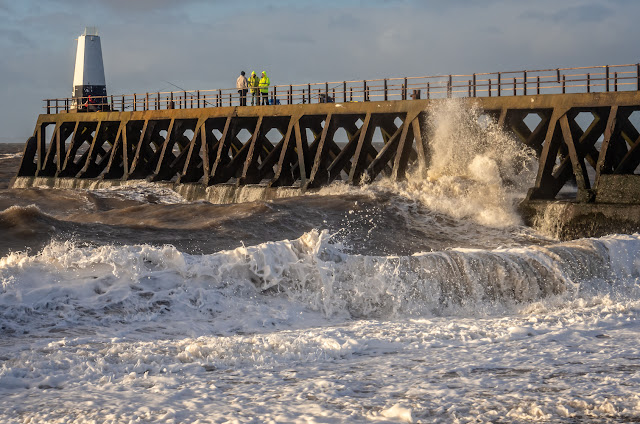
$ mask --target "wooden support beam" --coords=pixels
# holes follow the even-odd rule
[[[550,121],[550,117],[551,113],[547,114],[537,114],[540,116],[541,120],[536,127],[530,134],[526,141],[526,145],[530,147],[535,150],[538,157],[540,157],[543,148],[544,138],[548,130],[548,126]]]
[[[222,181],[221,175],[221,171],[224,165],[223,157],[228,157],[228,152],[231,144],[231,140],[236,137],[236,127],[231,125],[233,120],[232,116],[228,116],[220,139],[218,144],[218,148],[215,161],[211,169],[211,172],[209,180],[209,184],[214,184]]]
[[[184,121],[173,118],[171,121],[167,130],[167,134],[164,142],[153,173],[150,177],[151,181],[156,181],[169,180],[174,175],[170,165],[172,160],[171,158],[175,159],[175,156],[172,152],[178,138],[181,135],[184,128]]]
[[[43,166],[46,153],[46,139],[45,141],[46,133],[46,127],[50,124],[44,123],[38,127],[36,136],[37,140],[37,145],[35,162],[36,174],[41,170]]]
[[[307,170],[310,169],[307,164],[310,160],[310,155],[306,131],[302,130],[300,124],[299,119],[294,125],[294,132],[296,139],[296,149],[298,157],[298,166],[300,183],[302,188],[306,187],[308,179],[308,175]]]
[[[328,166],[329,179],[328,183],[330,183],[337,179],[341,172],[349,167],[347,171],[348,175],[350,172],[349,164],[355,152],[358,145],[359,139],[363,126],[359,127],[353,134],[349,136],[349,142],[334,159],[332,163]]]
[[[101,134],[104,130],[105,126],[102,121],[99,121],[95,130],[93,138],[90,147],[85,154],[84,164],[77,176],[81,178],[88,174],[88,171],[92,164],[92,163],[98,152],[98,147],[99,149],[98,143],[102,144],[102,134]]]
[[[117,132],[108,163],[103,177],[109,179],[121,178],[124,174],[124,159],[123,155],[124,149],[123,147],[126,142],[126,129],[128,121],[126,120],[121,120]]]
[[[34,161],[37,149],[37,140],[36,135],[32,135],[27,141],[23,150],[23,154],[21,163],[18,171],[17,176],[31,176],[35,175],[36,171],[36,167]],[[35,130],[34,133],[38,133]]]
[[[502,129],[505,128],[505,125],[507,117],[508,110],[507,108],[503,108],[500,110],[500,114],[498,120],[498,127]]]
[[[587,171],[584,160],[584,156],[581,150],[576,144],[568,122],[567,114],[564,114],[559,120],[565,144],[567,145],[573,168],[574,174],[579,191],[589,190],[591,187]]]
[[[274,186],[291,185],[294,181],[292,170],[291,162],[295,160],[295,142],[290,141],[295,137],[295,127],[299,122],[301,115],[300,114],[291,116],[287,128],[286,134],[273,152],[274,155],[279,152],[278,162],[277,162],[275,174],[268,186]],[[270,162],[267,159],[265,166]]]
[[[117,135],[120,125],[118,121],[114,122],[110,122],[106,123],[101,139],[98,144],[96,154],[89,168],[82,176],[84,178],[95,178],[100,176],[108,166],[112,153],[117,153],[117,145],[116,141]],[[102,147],[106,144],[110,145],[107,151]]]
[[[56,122],[49,144],[49,148],[45,151],[43,148],[42,153],[44,157],[38,160],[39,166],[36,173],[36,176],[48,176],[48,174],[54,175],[54,159],[57,152],[57,148],[60,142],[60,132],[61,124],[60,122]]]
[[[399,141],[402,135],[406,138],[406,136],[409,124],[402,123],[404,124],[394,132],[367,168],[365,172],[369,181],[373,181],[378,175],[386,167],[388,162],[396,155]]]
[[[197,122],[187,149],[185,149],[186,155],[183,165],[183,168],[177,180],[178,183],[193,182],[199,180],[202,176],[197,171],[199,166],[202,162],[198,156],[198,153],[201,149],[202,144],[206,143],[205,134],[203,131],[206,125],[206,117],[200,117]]]
[[[416,148],[418,164],[418,171],[420,175],[425,176],[428,168],[429,163],[428,151],[426,146],[427,142],[423,137],[421,128],[423,120],[427,118],[424,113],[420,113],[412,122],[413,135]]]
[[[392,176],[393,180],[404,180],[406,176],[407,167],[412,146],[413,134],[408,137],[409,128],[411,128],[420,111],[416,111],[407,113],[407,114],[401,126],[402,130],[398,144],[397,151],[393,165]]]
[[[563,180],[558,188],[557,179],[553,177],[553,171],[562,140],[561,130],[558,122],[561,117],[569,110],[565,108],[554,108],[548,125],[542,152],[539,161],[538,174],[537,174],[535,186],[528,191],[527,200],[540,199],[553,199],[564,184]]]
[[[359,184],[362,176],[366,168],[365,167],[366,152],[371,143],[371,142],[375,128],[373,124],[371,126],[372,114],[368,112],[362,125],[360,134],[352,162],[352,167],[348,180],[350,184]]]
[[[305,189],[318,187],[328,181],[329,177],[327,170],[329,163],[328,153],[329,149],[329,143],[328,138],[332,138],[335,131],[335,126],[332,120],[332,115],[330,112],[325,119],[325,123],[316,151],[315,158],[309,179],[305,185]]]
[[[78,125],[75,129],[70,142],[69,147],[66,152],[64,160],[61,169],[56,173],[56,177],[72,177],[76,175],[83,163],[82,161],[75,161],[77,152],[81,146],[92,138],[91,133],[96,127],[97,123],[88,123],[78,122]]]
[[[257,153],[261,150],[264,140],[261,136],[261,129],[264,116],[260,115],[256,124],[249,146],[241,175],[237,183],[239,185],[258,182],[256,181],[258,172],[257,165],[259,154]]]
[[[134,159],[128,173],[123,176],[124,179],[134,179],[146,177],[151,165],[149,160],[153,153],[149,145],[155,132],[158,131],[160,126],[158,121],[151,121],[147,119],[144,122],[136,148]]]

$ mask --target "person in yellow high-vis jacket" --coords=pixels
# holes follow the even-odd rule
[[[253,71],[250,78],[248,80],[248,85],[250,89],[251,95],[251,104],[252,106],[256,105],[260,105],[259,83],[259,79],[255,71]]]
[[[261,95],[263,105],[268,105],[268,95],[270,83],[270,81],[265,71],[262,71],[262,76],[259,82],[260,95]]]

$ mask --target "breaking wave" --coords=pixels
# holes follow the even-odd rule
[[[397,318],[449,315],[501,314],[530,303],[551,298],[572,298],[581,295],[637,296],[640,262],[633,254],[640,246],[640,235],[619,236],[597,239],[587,239],[544,247],[509,248],[490,250],[456,249],[405,256],[368,256],[343,253],[340,246],[332,243],[329,233],[312,231],[297,239],[273,242],[205,255],[188,255],[171,246],[155,247],[149,245],[81,247],[69,243],[51,243],[38,254],[12,253],[0,260],[0,314],[4,331],[14,331],[23,324],[41,320],[43,325],[70,326],[83,323],[105,325],[115,322],[144,322],[170,317],[175,320],[196,318],[204,320],[233,315],[240,311],[258,320],[292,324],[295,314],[320,313],[325,317],[393,319]]]

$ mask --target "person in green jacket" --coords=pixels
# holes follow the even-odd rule
[[[268,96],[270,81],[265,71],[262,71],[262,76],[259,82],[260,95],[261,95],[263,105],[268,105]]]
[[[259,79],[255,71],[253,71],[250,78],[248,80],[248,85],[250,89],[252,97],[251,104],[252,106],[260,104],[259,89],[258,90],[259,84]]]

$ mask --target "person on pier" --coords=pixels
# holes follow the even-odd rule
[[[268,105],[268,96],[270,81],[265,71],[262,72],[262,77],[259,82],[260,93],[262,101],[262,105]]]
[[[250,88],[252,97],[252,102],[251,104],[252,106],[260,104],[259,89],[258,90],[259,84],[259,79],[255,71],[253,71],[248,81],[248,84]]]
[[[237,81],[236,86],[238,90],[240,102],[240,106],[246,106],[246,100],[248,88],[248,82],[244,71],[241,71],[240,75],[237,79]]]

